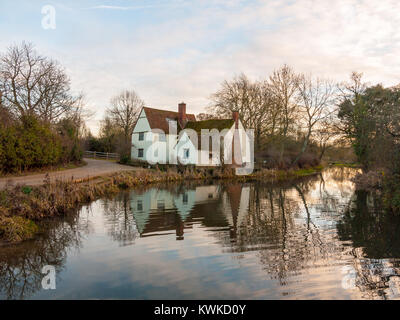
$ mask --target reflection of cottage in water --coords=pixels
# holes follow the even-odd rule
[[[172,230],[176,231],[177,240],[184,240],[184,229],[191,229],[194,223],[196,224],[200,223],[205,227],[229,227],[234,238],[237,230],[243,223],[248,212],[250,197],[250,187],[242,184],[234,184],[226,186],[218,185],[201,186],[189,189],[180,190],[175,189],[171,190],[153,188],[141,194],[132,192],[130,196],[130,207],[133,214],[137,230],[142,237],[146,237],[156,235],[170,235]],[[214,209],[210,211],[209,207],[211,204]],[[215,201],[220,204],[215,206]]]
[[[236,233],[237,228],[241,226],[248,212],[249,207],[250,193],[250,187],[237,184],[226,187],[227,192],[223,194],[222,200],[223,202],[223,212],[230,225]]]
[[[152,213],[155,219],[159,215],[156,213],[164,213],[163,218],[167,216],[178,214],[181,221],[183,222],[187,219],[195,204],[216,200],[219,198],[220,190],[219,186],[212,185],[210,186],[202,186],[186,190],[184,192],[176,193],[166,190],[162,190],[154,188],[147,191],[142,194],[135,193],[131,193],[130,200],[131,209],[135,219],[137,228],[140,234],[157,231],[159,231],[166,228],[158,229],[154,227],[156,220],[150,226],[149,223]],[[165,230],[172,230],[170,228]]]

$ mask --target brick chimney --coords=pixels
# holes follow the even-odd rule
[[[181,126],[181,128],[184,128],[187,122],[186,108],[186,104],[183,102],[178,105],[178,111],[179,115],[178,117],[179,123]]]
[[[239,129],[239,113],[238,111],[234,111],[232,115],[232,117],[235,122],[235,129]]]

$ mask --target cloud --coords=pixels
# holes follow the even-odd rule
[[[399,52],[397,32],[398,16],[390,5],[377,9],[375,1],[364,1],[362,6],[346,1],[328,5],[324,3],[312,1],[300,1],[285,4],[276,1],[263,5],[254,5],[239,11],[224,11],[224,9],[204,8],[192,16],[149,26],[135,33],[124,47],[132,59],[124,58],[119,54],[121,65],[116,61],[109,67],[125,78],[125,83],[134,82],[148,103],[157,107],[175,107],[178,101],[185,100],[192,112],[200,112],[208,103],[210,94],[216,90],[222,81],[243,71],[254,78],[266,78],[273,70],[284,63],[288,63],[301,72],[311,72],[315,74],[341,80],[345,79],[353,69],[363,71],[368,79],[374,82],[392,83],[397,80],[397,75],[400,70],[396,61]],[[134,75],[131,79],[125,74],[126,70],[134,70]]]
[[[21,39],[35,41],[39,50],[58,59],[67,69],[72,78],[72,85],[75,90],[85,92],[93,109],[99,111],[96,120],[100,118],[112,95],[125,88],[135,88],[148,105],[159,108],[176,108],[178,103],[183,100],[188,104],[188,111],[197,113],[210,103],[209,96],[218,89],[221,82],[243,72],[253,79],[267,78],[272,71],[284,63],[291,65],[295,70],[331,78],[338,81],[345,80],[352,70],[364,72],[366,80],[372,83],[381,82],[387,85],[396,84],[400,70],[400,35],[397,30],[400,23],[400,3],[396,0],[339,0],[330,2],[309,0],[285,1],[281,0],[259,1],[223,1],[219,0],[177,1],[170,2],[154,1],[145,2],[117,2],[110,5],[104,2],[95,3],[96,10],[75,10],[73,14],[68,12],[58,13],[57,30],[53,33],[34,34],[34,39],[28,38],[29,30],[21,30]],[[19,38],[14,30],[23,28],[20,24],[13,28],[8,26],[7,30],[13,30],[10,35],[12,42]],[[0,46],[6,45],[7,34],[0,42]],[[138,10],[147,7],[153,10]]]
[[[151,8],[162,7],[159,5],[155,5],[137,6],[120,6],[102,5],[97,5],[99,6],[94,6],[86,9],[102,9],[121,10],[135,10]]]

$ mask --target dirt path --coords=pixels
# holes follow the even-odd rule
[[[76,180],[80,179],[93,178],[98,176],[111,174],[116,172],[125,171],[132,171],[143,170],[143,169],[130,166],[121,165],[117,163],[103,160],[84,159],[87,163],[87,165],[82,167],[62,171],[54,172],[49,173],[51,181],[57,180],[69,180],[73,179]],[[8,181],[12,181],[13,185],[19,184],[24,185],[35,186],[43,184],[46,174],[44,173],[18,177],[14,177],[0,178],[0,189],[3,189]]]

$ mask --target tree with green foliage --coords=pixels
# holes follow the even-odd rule
[[[21,122],[9,127],[0,126],[0,150],[2,150],[0,157],[1,161],[0,166],[1,171],[6,172],[15,172],[52,165],[59,163],[62,155],[62,149],[59,137],[55,134],[49,126],[41,123],[33,116],[23,116]]]
[[[400,160],[395,157],[395,150],[399,147],[400,129],[400,87],[385,88],[380,85],[366,88],[354,95],[349,99],[345,99],[340,103],[338,116],[341,121],[341,128],[352,143],[356,155],[365,170],[379,167],[388,169],[391,172],[397,171],[396,164]]]

